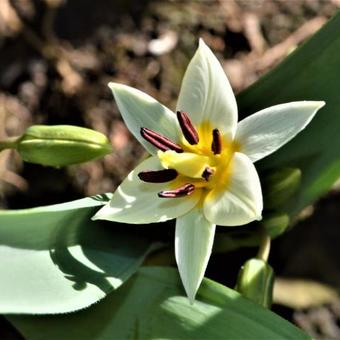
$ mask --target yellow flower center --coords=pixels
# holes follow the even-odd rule
[[[218,141],[219,145],[219,153],[215,153],[213,149],[214,139],[214,130],[208,122],[203,122],[197,129],[197,133],[199,137],[199,142],[193,145],[189,143],[184,137],[179,144],[183,151],[181,154],[172,150],[162,151],[158,151],[158,156],[162,165],[166,169],[175,169],[179,174],[173,184],[174,187],[184,183],[191,183],[197,188],[204,188],[209,190],[213,188],[218,188],[218,186],[225,188],[228,184],[230,177],[232,165],[232,161],[234,153],[239,150],[238,144],[221,135]]]
[[[203,122],[197,128],[193,125],[188,114],[182,111],[177,111],[177,119],[183,134],[181,141],[175,143],[170,139],[146,127],[142,127],[140,133],[143,138],[159,150],[157,154],[161,164],[164,169],[156,171],[150,170],[142,171],[138,175],[142,181],[152,183],[163,183],[168,182],[167,190],[159,191],[158,196],[164,198],[171,198],[187,196],[192,194],[198,188],[203,195],[202,199],[209,190],[225,190],[229,183],[232,169],[233,157],[234,153],[239,150],[239,145],[227,137],[221,134],[218,128],[213,128],[209,122]]]

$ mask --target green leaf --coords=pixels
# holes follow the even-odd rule
[[[41,317],[37,316],[8,316],[9,319],[28,340],[49,339],[148,339],[264,339],[310,339],[303,332],[282,318],[242,297],[237,292],[205,278],[193,306],[185,296],[176,269],[161,267],[144,267],[139,272],[116,292],[109,295],[105,300],[86,310],[74,314]]]
[[[118,287],[134,273],[143,261],[151,246],[151,242],[123,226],[114,223],[108,224],[90,221],[97,208],[107,202],[109,196],[96,196],[75,201],[46,207],[12,211],[0,211],[0,271],[1,275],[0,286],[0,313],[19,313],[40,314],[63,313],[84,308],[96,302]]]
[[[261,171],[271,168],[279,168],[285,166],[302,169],[302,183],[294,201],[290,205],[288,210],[292,214],[296,213],[328,190],[331,185],[340,177],[340,135],[339,131],[340,121],[340,98],[339,94],[340,82],[340,60],[339,56],[340,44],[340,13],[333,17],[321,30],[306,43],[290,55],[285,61],[238,96],[239,110],[245,116],[269,106],[281,103],[300,100],[324,100],[327,104],[317,114],[310,125],[297,137],[277,152],[260,162],[258,166]]]

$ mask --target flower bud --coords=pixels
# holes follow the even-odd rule
[[[45,126],[43,125],[35,125],[28,128],[24,134],[18,140],[16,148],[24,161],[39,164],[58,167],[86,162],[103,156],[113,151],[112,147],[105,135],[93,130],[81,127],[66,125]]]
[[[264,177],[263,185],[264,189],[264,206],[268,209],[275,209],[280,207],[288,200],[292,197],[297,190],[300,184],[301,180],[301,170],[297,168],[282,168]]]
[[[266,308],[270,308],[272,301],[274,274],[273,270],[269,264],[264,261],[260,259],[253,258],[245,262],[240,271],[238,275],[237,283],[235,289],[245,297]]]
[[[289,214],[281,213],[272,213],[264,216],[260,223],[264,228],[266,232],[271,238],[275,238],[285,232],[289,225],[290,219],[288,215]]]

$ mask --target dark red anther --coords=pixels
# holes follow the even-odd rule
[[[194,192],[195,188],[196,187],[192,184],[188,183],[186,184],[173,190],[166,191],[162,191],[158,193],[158,197],[163,198],[175,198],[182,197],[190,195]]]
[[[218,129],[213,129],[212,133],[213,137],[211,148],[212,152],[215,154],[220,154],[222,150],[222,140],[221,135]]]
[[[176,178],[178,174],[176,170],[174,169],[163,169],[165,170],[151,171],[143,171],[139,173],[138,172],[138,176],[142,181],[150,183],[161,183],[168,182],[175,179]]]
[[[199,140],[199,136],[189,117],[187,113],[182,111],[177,111],[177,118],[184,136],[188,143],[192,145],[198,144]]]
[[[172,141],[168,138],[150,129],[143,127],[142,127],[140,131],[142,137],[150,143],[162,151],[172,150],[178,153],[182,153],[183,149],[177,144]]]
[[[203,178],[207,181],[209,180],[210,176],[214,173],[214,169],[210,168],[211,167],[206,167],[202,174],[202,178]]]

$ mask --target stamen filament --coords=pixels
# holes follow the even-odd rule
[[[163,169],[165,170],[151,171],[143,171],[139,173],[138,172],[138,176],[142,181],[150,183],[161,183],[168,182],[175,179],[176,178],[178,174],[176,170],[174,169]]]
[[[150,129],[143,127],[142,127],[140,131],[142,137],[150,143],[162,151],[172,150],[178,153],[182,153],[183,149],[177,144],[172,141],[168,138]]]
[[[181,128],[183,134],[188,143],[192,145],[198,144],[199,140],[199,136],[189,117],[187,113],[182,111],[177,111],[177,118]]]
[[[184,185],[183,186],[173,190],[163,191],[162,191],[158,193],[158,197],[163,198],[175,198],[182,197],[190,195],[194,192],[195,188],[196,187],[192,184],[188,183]]]
[[[212,133],[213,139],[211,146],[212,153],[213,152],[216,156],[216,154],[220,154],[222,150],[222,140],[221,135],[218,129],[216,128],[217,129],[213,129]]]

